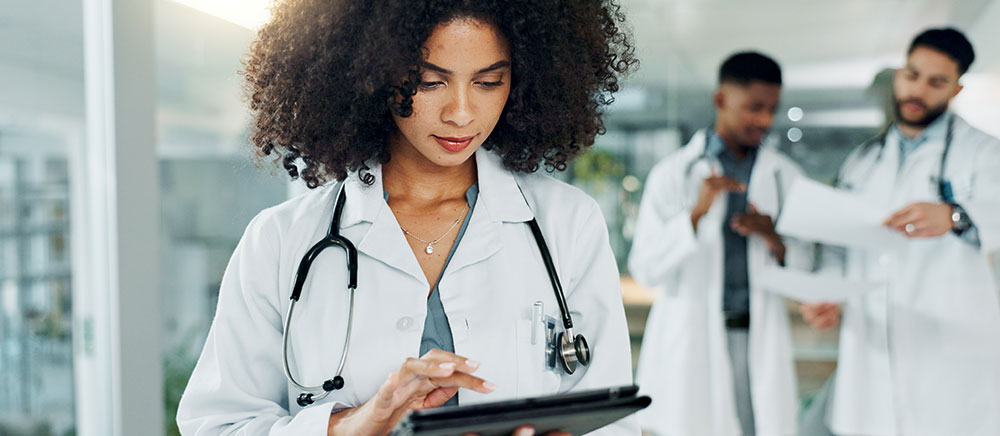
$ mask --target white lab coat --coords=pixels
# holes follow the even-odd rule
[[[1000,248],[1000,142],[956,117],[953,138],[944,177],[952,183],[956,203],[963,207],[979,230],[982,246],[978,249],[949,232],[941,237],[910,240],[897,249],[869,250],[848,247],[845,257],[830,263],[824,261],[824,269],[840,268],[851,278],[888,283],[880,289],[848,301],[844,307],[830,425],[837,435],[905,435],[950,436],[1000,435],[1000,305],[997,286],[987,254]],[[898,141],[891,135],[879,159],[879,146],[855,149],[841,170],[841,185],[878,204],[885,204],[895,211],[913,202],[939,202],[936,184],[944,140],[927,142],[909,155],[900,170]]]
[[[684,147],[657,164],[649,175],[641,204],[628,265],[632,276],[641,284],[657,287],[660,291],[649,316],[642,344],[636,382],[653,400],[651,407],[639,413],[641,426],[661,435],[680,436],[728,436],[741,434],[733,390],[733,380],[722,313],[724,254],[722,231],[727,201],[725,195],[720,195],[699,223],[697,234],[692,228],[690,212],[696,201],[701,180],[709,176],[713,166],[721,174],[717,161],[700,158],[706,146],[706,133],[701,131]],[[777,263],[760,237],[748,239],[747,257],[750,286],[751,322],[748,359],[757,436],[790,435],[796,433],[797,392],[786,304],[784,299],[763,289],[755,276],[761,269]],[[768,146],[762,146],[754,164],[748,188],[748,199],[763,213],[775,217],[782,196],[801,171],[798,166]],[[811,263],[811,246],[786,239],[786,264],[790,267],[803,267]]]
[[[513,174],[503,168],[496,154],[481,149],[475,155],[480,193],[470,224],[438,286],[449,321],[457,354],[482,362],[475,374],[498,386],[490,395],[460,389],[459,403],[466,404],[631,384],[630,350],[617,270],[603,216],[596,202],[579,190],[542,174]],[[418,357],[430,287],[383,195],[380,167],[374,166],[375,184],[367,186],[352,173],[345,184],[347,199],[342,219],[342,234],[354,242],[360,254],[354,328],[344,375],[347,385],[316,404],[301,409],[294,402],[299,392],[287,382],[282,369],[282,329],[294,275],[302,255],[328,231],[336,192],[332,183],[261,212],[249,225],[226,270],[221,287],[218,310],[202,354],[180,404],[177,419],[183,435],[325,435],[330,411],[359,405],[373,396],[390,373],[395,372],[407,357]],[[348,302],[344,251],[332,247],[317,258],[294,316],[290,345],[291,368],[299,380],[314,385],[334,376],[346,335]],[[562,319],[541,256],[526,221],[537,217],[562,281],[577,333],[585,334],[593,353],[592,363],[570,376],[544,369],[544,339],[531,344],[531,328],[543,332],[541,324],[530,322],[533,302],[543,301],[545,315]],[[638,435],[638,424],[629,417],[594,434]]]

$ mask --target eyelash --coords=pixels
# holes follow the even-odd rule
[[[496,88],[501,86],[505,83],[502,81],[496,81],[492,82],[474,82],[483,88],[488,90]],[[432,90],[437,88],[444,83],[439,81],[437,82],[421,82],[418,87],[423,90]]]

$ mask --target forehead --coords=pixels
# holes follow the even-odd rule
[[[959,68],[958,64],[955,60],[945,53],[930,47],[924,46],[917,46],[907,57],[907,68],[914,70],[921,74],[933,76],[944,76],[956,79],[959,75]]]
[[[781,87],[780,85],[755,80],[746,85],[729,83],[723,84],[722,88],[723,92],[735,98],[757,101],[771,102],[775,102],[780,99]]]
[[[426,50],[426,61],[436,65],[459,73],[477,70],[501,60],[506,60],[510,58],[508,41],[494,25],[479,20],[468,18],[461,18],[437,25],[423,45]]]

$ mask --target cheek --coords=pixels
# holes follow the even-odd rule
[[[903,79],[894,81],[894,93],[897,98],[902,97],[908,97],[910,93],[909,91],[911,87],[909,82]]]
[[[410,116],[405,118],[396,118],[397,125],[404,134],[409,133],[415,133],[419,130],[428,127],[430,120],[427,118],[432,116],[434,112],[434,103],[433,98],[429,98],[427,94],[419,93],[413,97],[412,112]]]
[[[509,94],[509,88],[502,91],[500,90],[487,94],[482,101],[484,111],[489,114],[491,119],[498,119],[502,112],[508,100]]]
[[[954,96],[954,91],[951,87],[943,89],[935,89],[931,97],[933,100],[932,106],[938,107],[947,104],[950,99]]]

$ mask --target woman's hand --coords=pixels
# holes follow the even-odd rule
[[[496,387],[491,383],[470,374],[480,367],[478,362],[471,361],[455,354],[436,349],[428,352],[420,358],[408,358],[395,373],[390,374],[388,378],[379,389],[376,395],[359,407],[331,415],[328,427],[328,435],[387,435],[409,410],[418,410],[437,407],[443,404],[456,394],[459,388],[466,388],[482,393],[492,392]]]

